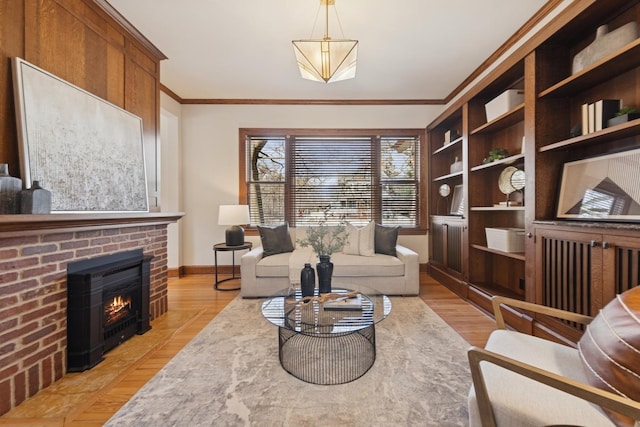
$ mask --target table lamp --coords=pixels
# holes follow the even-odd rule
[[[239,224],[250,224],[250,214],[248,205],[219,205],[219,225],[230,225],[231,227],[227,228],[225,232],[225,243],[229,246],[236,246],[244,244],[244,229]]]

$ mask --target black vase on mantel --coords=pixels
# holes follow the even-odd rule
[[[301,287],[302,297],[310,296],[314,296],[315,282],[315,272],[310,263],[305,263],[304,267],[301,271]]]
[[[20,193],[22,189],[22,179],[10,176],[9,173],[8,164],[4,163],[0,163],[0,214],[20,214]]]
[[[319,293],[331,293],[331,282],[333,270],[333,264],[330,260],[330,255],[319,255],[320,262],[316,266],[318,277],[318,281]]]

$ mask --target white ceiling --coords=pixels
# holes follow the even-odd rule
[[[291,40],[310,37],[321,0],[109,0],[110,4],[170,59],[161,62],[161,82],[181,98],[232,99],[319,99],[342,100],[444,99],[450,93],[545,4],[545,0],[337,0],[336,5],[345,38],[359,39],[357,74],[355,79],[328,84],[301,79],[297,68]],[[330,14],[330,36],[341,39],[342,35]],[[314,36],[322,36],[325,16],[320,12]]]

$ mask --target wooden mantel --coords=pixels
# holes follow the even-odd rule
[[[130,225],[158,225],[176,222],[184,216],[183,212],[173,213],[160,212],[144,213],[78,213],[31,215],[0,215],[0,238],[31,234],[39,234],[46,230],[47,232],[84,230],[96,228],[119,228]]]

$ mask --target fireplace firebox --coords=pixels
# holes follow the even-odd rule
[[[72,372],[84,371],[91,368],[104,359],[104,354],[110,350],[136,334],[142,334],[151,329],[149,313],[150,264],[153,257],[145,254],[139,249],[70,263],[67,267],[67,371]]]

